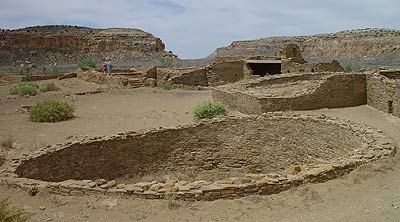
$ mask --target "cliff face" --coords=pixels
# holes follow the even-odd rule
[[[151,34],[137,29],[93,29],[84,27],[70,26],[39,26],[13,30],[0,30],[0,65],[10,65],[27,60],[38,65],[45,64],[76,64],[79,60],[89,57],[100,62],[106,59],[111,59],[113,63],[120,64],[126,63],[133,64],[140,61],[144,62],[153,60],[160,57],[164,54],[165,45],[160,39],[155,37]]]
[[[383,29],[365,29],[361,30],[346,31],[330,34],[315,35],[311,36],[287,37],[273,37],[247,41],[236,41],[227,47],[220,48],[205,59],[209,61],[215,57],[224,56],[244,56],[248,55],[257,56],[257,55],[272,56],[284,45],[288,43],[294,43],[300,46],[302,54],[307,61],[326,61],[335,59],[339,61],[343,64],[350,63],[358,63],[363,66],[367,67],[376,66],[400,66],[400,31]]]

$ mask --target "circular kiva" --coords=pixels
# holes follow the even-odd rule
[[[233,198],[253,194],[273,194],[307,182],[320,182],[340,176],[354,169],[361,164],[394,155],[396,149],[394,143],[381,132],[365,126],[342,120],[328,118],[324,116],[302,116],[291,113],[276,112],[255,116],[206,121],[198,124],[169,129],[159,129],[140,133],[130,132],[108,137],[86,138],[82,140],[50,146],[13,162],[9,168],[2,173],[1,178],[2,183],[28,190],[44,190],[65,195],[84,195],[96,193],[129,195],[152,199],[173,197],[178,199],[201,200],[212,200],[220,198]]]

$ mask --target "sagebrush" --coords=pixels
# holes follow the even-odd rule
[[[89,59],[85,59],[79,62],[78,65],[79,68],[96,68],[96,63],[92,60],[88,58]]]
[[[346,72],[357,72],[361,70],[361,66],[357,63],[347,63],[344,68]]]
[[[62,121],[67,120],[73,117],[73,114],[74,110],[72,106],[66,102],[51,100],[45,100],[43,101],[38,103],[34,106],[31,109],[29,113],[29,117],[31,121],[36,122],[58,122]]]
[[[57,66],[53,66],[52,68],[51,66],[51,74],[54,75],[60,75],[62,73],[62,69],[61,68]]]
[[[20,75],[22,75],[21,81],[24,82],[28,82],[32,81],[32,69],[29,67],[24,67],[20,70],[19,74],[20,72]]]
[[[4,136],[1,139],[0,146],[5,148],[9,148],[9,149],[13,148],[14,141],[14,137],[10,134],[8,134]]]
[[[38,94],[38,91],[39,87],[36,83],[30,82],[21,82],[19,83],[18,83],[11,85],[10,90],[10,94],[14,95],[18,95],[22,96],[27,95],[33,96]]]
[[[224,117],[228,115],[228,111],[226,107],[223,103],[215,101],[205,101],[200,104],[194,107],[193,112],[193,118],[195,122],[197,122],[203,119],[209,119],[221,117]]]
[[[27,221],[30,217],[30,215],[26,212],[22,210],[11,206],[9,202],[6,200],[0,199],[0,221],[3,222],[23,222]]]
[[[58,88],[54,83],[48,82],[50,83],[46,83],[40,86],[40,91],[42,92],[55,91],[59,90],[59,86]]]

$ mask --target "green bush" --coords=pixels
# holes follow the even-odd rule
[[[37,95],[39,86],[36,84],[32,82],[21,82],[19,83],[13,84],[10,88],[10,94],[15,95],[19,95],[21,96],[28,95],[32,96]]]
[[[51,75],[60,75],[62,72],[61,68],[57,66],[53,66],[51,69]]]
[[[200,104],[194,107],[193,112],[193,118],[195,122],[197,122],[203,119],[210,119],[220,117],[224,117],[228,115],[228,111],[224,104],[214,101],[205,101]]]
[[[79,62],[78,65],[79,68],[96,68],[96,63],[92,60],[88,58],[89,59],[85,59]]]
[[[30,217],[30,215],[26,212],[22,210],[11,207],[8,201],[6,200],[0,200],[0,221],[3,222],[22,222],[27,221]]]
[[[58,88],[54,83],[49,83],[51,82],[47,83],[46,83],[40,86],[40,91],[42,92],[55,91],[59,90],[59,86]]]
[[[347,64],[346,64],[344,69],[345,69],[346,72],[357,72],[361,70],[361,66],[357,63],[349,63]]]
[[[73,117],[73,111],[74,111],[71,105],[66,102],[57,101],[53,100],[45,100],[43,101],[38,103],[34,106],[31,109],[29,113],[30,120],[33,122],[57,122],[67,120]]]
[[[30,67],[24,67],[22,68],[21,69],[19,73],[23,76],[22,77],[21,81],[24,82],[28,82],[32,81],[32,71]]]

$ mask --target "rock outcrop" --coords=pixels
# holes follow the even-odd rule
[[[350,63],[357,63],[364,67],[381,66],[391,67],[396,66],[400,63],[400,31],[396,30],[382,29],[363,29],[359,30],[344,31],[336,33],[309,36],[287,37],[276,37],[264,38],[256,40],[242,41],[236,41],[226,47],[219,48],[204,60],[211,61],[217,57],[228,56],[256,56],[260,55],[267,56],[272,56],[281,49],[282,46],[289,43],[294,43],[300,46],[302,54],[307,61],[314,62],[337,60],[343,64]]]
[[[66,65],[71,64],[75,64],[83,58],[90,58],[98,62],[109,59],[115,64],[124,65],[129,65],[140,64],[157,60],[165,54],[165,44],[158,38],[149,33],[136,29],[119,28],[105,29],[94,29],[85,27],[56,25],[52,26],[39,26],[13,30],[0,30],[0,65],[16,65],[21,61],[27,60],[37,65],[52,64]]]

